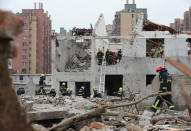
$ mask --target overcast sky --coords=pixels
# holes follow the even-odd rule
[[[51,16],[52,23],[53,27],[58,32],[60,27],[64,27],[68,30],[75,26],[81,28],[86,27],[84,28],[89,28],[92,23],[94,26],[101,12],[102,13],[103,13],[105,18],[106,24],[111,24],[114,17],[115,12],[120,10],[124,8],[124,4],[126,3],[126,0],[0,0],[0,9],[9,10],[10,10],[15,13],[20,12],[21,12],[21,9],[30,9],[34,8],[34,2],[43,2],[43,7],[45,11],[48,11]],[[148,19],[152,21],[160,24],[169,25],[169,23],[173,22],[174,18],[183,18],[183,14],[191,5],[191,0],[135,0],[138,8],[147,8],[148,12]],[[132,4],[132,0],[128,0],[131,2]]]

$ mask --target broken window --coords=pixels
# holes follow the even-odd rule
[[[163,58],[164,56],[164,39],[160,38],[156,39],[146,39],[146,57],[155,58]]]
[[[122,88],[123,79],[123,75],[106,75],[105,78],[105,90],[107,93],[107,95],[111,96],[115,96],[118,91],[121,86]]]
[[[191,58],[191,38],[187,38],[186,41],[188,45],[188,56],[190,56]]]

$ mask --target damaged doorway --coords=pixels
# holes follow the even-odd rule
[[[118,91],[121,86],[122,88],[123,79],[123,75],[106,75],[105,78],[105,90],[107,94],[107,95],[111,96],[115,96]]]
[[[85,96],[90,97],[91,95],[90,86],[90,82],[75,82],[75,87],[76,97],[78,94],[79,90],[81,86],[84,86],[85,87],[84,91],[85,89]]]

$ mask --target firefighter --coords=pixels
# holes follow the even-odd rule
[[[52,87],[49,93],[50,96],[55,97],[56,95],[56,93],[55,88]]]
[[[122,57],[122,54],[121,49],[118,49],[117,55],[117,59],[119,63]]]
[[[81,86],[78,92],[78,96],[83,96],[81,97],[86,98],[84,90],[85,90],[85,87],[83,86]]]
[[[43,74],[41,74],[39,82],[39,86],[42,87],[46,86],[45,85],[45,75]]]
[[[69,87],[67,87],[65,82],[63,82],[60,87],[60,91],[63,96],[66,96],[67,94],[67,88]]]
[[[102,65],[103,58],[104,54],[100,48],[97,53],[98,65]]]
[[[17,91],[17,95],[20,95],[25,94],[25,90],[24,87],[19,87],[19,89]]]
[[[97,98],[101,98],[102,97],[101,92],[100,94],[96,88],[93,88],[94,96],[92,97]]]
[[[72,95],[72,91],[73,91],[70,87],[67,91],[67,96],[71,96]]]
[[[108,64],[111,65],[112,63],[112,59],[113,55],[111,50],[109,50],[108,59]]]
[[[109,64],[108,59],[109,54],[109,50],[108,48],[105,54],[105,58],[107,65]]]
[[[117,93],[117,96],[120,97],[124,96],[123,92],[123,88],[121,87],[120,87]]]
[[[162,102],[166,102],[166,105],[167,103],[169,109],[172,110],[174,110],[174,105],[172,101],[171,89],[171,85],[172,79],[167,70],[163,65],[159,65],[158,67],[157,65],[156,71],[159,72],[160,86],[159,92],[162,93],[166,93],[158,96],[157,96],[155,101],[151,108],[152,111],[156,112],[158,108],[159,108],[162,103]]]
[[[46,95],[46,93],[44,89],[45,87],[45,75],[43,74],[41,74],[39,82],[39,86],[40,88],[36,93],[36,94],[41,95]]]

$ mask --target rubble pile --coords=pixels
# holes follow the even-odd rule
[[[28,112],[48,112],[65,111],[65,117],[63,118],[66,122],[71,117],[77,117],[75,119],[79,119],[79,115],[83,116],[83,120],[74,123],[78,124],[78,128],[81,124],[81,129],[77,129],[81,131],[110,131],[117,130],[122,131],[129,130],[144,131],[142,130],[148,131],[169,130],[191,130],[191,118],[188,114],[188,110],[182,111],[174,111],[174,112],[167,110],[162,110],[154,114],[153,112],[146,110],[137,112],[128,110],[133,107],[121,107],[109,109],[112,105],[119,104],[120,101],[105,101],[102,99],[85,99],[81,97],[76,96],[76,97],[72,96],[72,97],[65,96],[61,97],[56,97],[54,98],[46,96],[35,96],[31,97],[27,96],[21,96],[20,100],[23,106],[27,103],[33,103],[32,110],[25,110]],[[95,110],[95,113],[100,108],[105,107],[103,106],[108,106],[105,112],[101,112],[91,118],[85,118],[90,115],[84,115],[91,112]],[[71,128],[67,128],[68,131],[70,130],[75,131],[75,129]],[[123,103],[126,101],[122,100],[121,102]],[[135,106],[133,109],[136,110]]]
[[[31,104],[30,104],[31,110],[25,110],[28,111],[38,111],[53,110],[51,111],[57,110],[61,110],[72,111],[77,114],[79,113],[83,113],[88,111],[92,109],[93,108],[97,107],[96,104],[97,103],[93,103],[87,99],[86,99],[79,97],[74,97],[62,96],[53,98],[48,96],[40,95],[36,95],[38,96],[22,96],[21,95],[20,100],[25,109],[26,105],[26,103],[32,103],[33,105],[31,108]]]
[[[71,63],[67,63],[67,69],[73,70],[74,69],[78,70],[79,71],[89,70],[87,69],[90,67],[91,63],[91,57],[88,53],[87,56],[83,57],[81,57],[73,56],[72,61],[71,59]]]
[[[78,40],[75,41],[71,41],[71,45],[70,46],[72,47],[72,51],[71,51],[72,53],[68,58],[66,62],[65,69],[65,71],[82,71],[82,72],[89,69],[89,68],[91,64],[91,54],[89,50],[90,48],[90,44],[91,42],[87,40],[81,40],[79,43]]]

